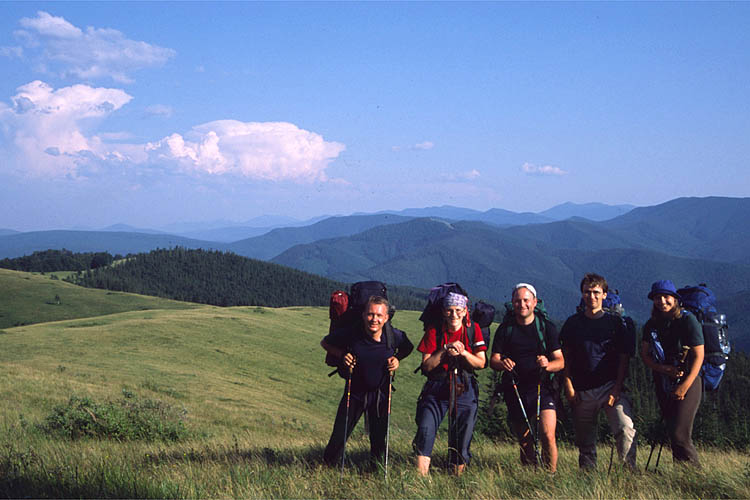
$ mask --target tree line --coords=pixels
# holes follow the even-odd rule
[[[178,247],[171,249],[161,249],[129,256],[114,265],[84,270],[68,278],[70,282],[87,287],[135,293],[191,302],[221,306],[258,306],[277,307],[300,306],[327,306],[332,292],[337,289],[348,290],[347,284],[283,266],[245,257],[229,252],[186,249]],[[389,290],[389,296],[398,309],[417,309],[425,303],[426,293],[409,287],[395,287]]]
[[[29,255],[16,258],[5,258],[0,261],[0,268],[28,272],[80,271],[108,266],[117,259],[122,259],[120,255],[114,256],[107,252],[98,252],[76,253],[65,249],[59,250],[49,249],[42,251],[36,251]]]

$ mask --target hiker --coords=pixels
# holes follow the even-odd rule
[[[608,294],[608,285],[605,278],[595,273],[587,273],[579,284],[585,310],[568,317],[561,330],[560,338],[566,363],[563,372],[563,391],[572,408],[575,428],[575,442],[579,450],[579,467],[583,469],[595,468],[597,461],[597,419],[600,409],[604,409],[615,441],[619,458],[633,471],[636,467],[636,443],[631,400],[623,393],[623,383],[628,371],[630,352],[627,342],[629,337],[622,317],[604,310],[603,303]]]
[[[348,382],[339,405],[332,433],[324,452],[324,461],[330,465],[335,465],[341,460],[346,441],[365,410],[369,417],[369,425],[371,456],[373,460],[382,459],[385,453],[388,421],[388,400],[391,375],[399,368],[400,360],[406,357],[413,350],[413,346],[404,332],[389,325],[389,304],[386,298],[371,295],[363,309],[362,322],[348,328],[337,329],[322,339],[321,345],[329,354],[341,360],[340,373],[345,373]],[[392,345],[387,341],[388,335],[392,336]]]
[[[680,303],[681,299],[673,282],[667,279],[653,283],[648,298],[654,302],[650,319],[644,325],[641,346],[641,356],[646,366],[653,371],[656,394],[663,418],[668,430],[674,461],[689,464],[700,467],[699,457],[692,441],[692,430],[694,421],[702,396],[702,380],[699,375],[704,357],[704,340],[701,326],[695,316],[682,308]],[[684,362],[680,363],[681,353],[685,348],[689,348]],[[660,353],[652,352],[653,348],[661,349]]]
[[[450,462],[453,466],[453,473],[460,475],[471,459],[470,446],[478,408],[478,385],[472,371],[484,368],[487,347],[478,324],[471,321],[468,315],[468,297],[458,293],[447,293],[442,304],[442,324],[435,326],[425,325],[426,329],[423,337],[417,348],[422,354],[422,370],[428,377],[417,402],[416,422],[418,427],[413,443],[417,456],[417,470],[424,477],[429,473],[432,451],[438,429],[447,412],[449,416],[449,436]],[[469,335],[467,329],[473,329],[473,335]]]
[[[556,328],[553,323],[541,314],[535,313],[538,303],[536,288],[527,283],[519,283],[512,290],[512,313],[508,314],[496,331],[489,365],[495,370],[504,372],[502,388],[508,411],[509,424],[519,439],[521,463],[525,465],[537,465],[539,460],[538,443],[540,437],[543,447],[543,461],[551,473],[556,472],[558,455],[555,437],[556,423],[556,397],[549,374],[562,370],[565,364]]]

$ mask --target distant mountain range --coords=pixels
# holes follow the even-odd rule
[[[391,284],[428,288],[443,281],[458,281],[476,297],[499,303],[508,299],[512,284],[528,280],[537,286],[554,318],[562,319],[573,311],[579,300],[578,285],[583,273],[593,271],[606,275],[613,288],[620,289],[626,309],[641,321],[647,317],[650,305],[646,297],[651,282],[669,277],[679,286],[706,281],[716,292],[723,309],[741,314],[750,295],[750,198],[681,198],[651,207],[564,204],[539,214],[511,212],[494,208],[485,212],[450,206],[332,217],[299,227],[274,228],[263,234],[230,242],[132,231],[118,225],[107,231],[52,231],[0,234],[0,257],[15,257],[50,248],[65,248],[76,252],[97,251],[125,254],[177,246],[218,250],[270,261],[340,281],[350,282],[374,278]],[[734,318],[733,330],[750,331],[750,321],[741,316]],[[239,236],[246,228],[236,228]]]

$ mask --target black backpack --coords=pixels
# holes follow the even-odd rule
[[[723,377],[731,348],[728,336],[728,327],[725,315],[717,312],[716,305],[716,298],[712,291],[703,283],[695,286],[686,286],[677,291],[681,298],[682,307],[696,316],[702,327],[705,353],[701,374],[704,390],[709,391],[717,390]]]
[[[329,309],[330,324],[329,333],[342,328],[348,328],[354,331],[362,324],[362,315],[365,306],[372,296],[379,296],[387,299],[387,288],[384,283],[377,281],[364,281],[351,284],[349,294],[338,289],[332,293]],[[389,320],[384,326],[387,347],[392,348],[395,342],[393,328],[390,322],[396,310],[391,306],[389,310]],[[328,366],[339,367],[341,360],[327,352],[325,362]],[[341,313],[342,305],[346,301],[346,309]]]
[[[496,311],[495,307],[482,301],[479,301],[474,304],[474,307],[471,313],[471,320],[477,324],[481,328],[482,335],[488,348],[491,346],[491,332],[490,327],[495,317]],[[485,366],[487,366],[490,357],[486,354]]]

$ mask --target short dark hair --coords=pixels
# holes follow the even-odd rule
[[[583,278],[580,284],[580,290],[582,293],[587,289],[597,286],[601,287],[603,292],[606,293],[608,292],[608,285],[606,279],[602,276],[595,273],[586,273]]]

